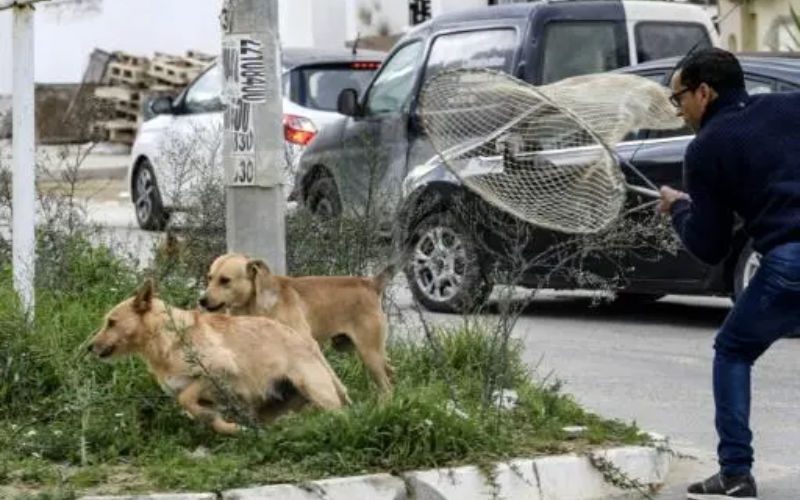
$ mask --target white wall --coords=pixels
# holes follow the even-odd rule
[[[431,6],[432,14],[434,17],[446,12],[469,9],[471,8],[487,6],[488,4],[487,0],[431,0]]]
[[[312,26],[314,17],[312,10],[312,6],[313,0],[281,0],[279,3],[279,19],[281,43],[286,46],[301,47],[306,47],[313,46],[313,34],[309,27]]]
[[[380,35],[382,30],[389,34],[396,34],[403,33],[409,25],[409,8],[407,0],[353,0],[348,2],[346,9],[351,20],[347,23],[349,40],[355,38],[355,32],[360,32],[362,37]]]
[[[792,30],[800,38],[800,33],[794,27],[790,17],[789,5],[794,3],[796,11],[800,6],[795,0],[752,0],[742,3],[729,0],[720,0],[719,9],[721,16],[727,16],[720,25],[721,39],[724,47],[730,49],[735,48],[741,51],[748,51],[757,50],[761,51],[778,50],[784,51],[789,49],[800,50],[795,44],[788,30]],[[736,47],[731,47],[729,43],[732,39],[736,39]]]

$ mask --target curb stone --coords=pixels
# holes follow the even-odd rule
[[[183,494],[159,494],[145,495],[119,496],[91,496],[81,497],[81,500],[217,500],[217,495],[212,493],[202,493],[190,494],[185,493]]]
[[[407,499],[404,481],[388,473],[371,475],[336,478],[311,482],[300,485],[285,485],[269,486],[246,489],[230,490],[222,493],[222,500],[308,500],[312,499],[341,500],[356,500],[360,499],[379,500],[403,500]]]
[[[112,497],[84,497],[80,500],[366,500],[495,500],[607,500],[613,498],[637,498],[635,491],[621,489],[607,482],[601,471],[594,467],[588,457],[580,455],[560,455],[498,463],[491,472],[472,466],[406,472],[399,477],[384,473],[371,475],[335,478],[293,485],[284,484],[227,490],[219,496],[211,493]],[[664,447],[631,446],[594,451],[594,455],[609,461],[629,478],[649,487],[658,487],[664,483],[672,461],[672,452]]]

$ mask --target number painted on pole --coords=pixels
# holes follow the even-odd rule
[[[255,163],[253,158],[241,157],[236,159],[237,163],[233,181],[233,184],[252,184],[255,179]]]

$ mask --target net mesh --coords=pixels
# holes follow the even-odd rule
[[[568,233],[595,233],[605,229],[616,221],[625,202],[627,185],[612,148],[630,132],[639,128],[666,129],[679,127],[681,123],[669,101],[666,88],[648,79],[632,75],[612,74],[587,75],[566,79],[550,85],[534,87],[505,73],[488,70],[455,70],[440,73],[425,83],[420,100],[420,111],[423,127],[434,148],[445,164],[465,185],[493,205],[535,225]]]

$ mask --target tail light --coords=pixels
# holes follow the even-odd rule
[[[357,70],[377,70],[380,66],[381,63],[376,61],[363,61],[351,63],[351,68]]]
[[[317,130],[312,121],[304,117],[287,114],[283,114],[283,120],[284,136],[287,141],[294,144],[305,146],[309,144],[316,134]]]

